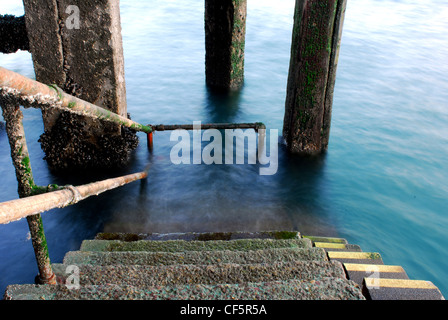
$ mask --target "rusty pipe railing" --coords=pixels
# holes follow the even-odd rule
[[[6,224],[23,218],[41,213],[56,208],[61,208],[72,205],[93,195],[97,195],[109,190],[111,190],[132,182],[143,179],[147,177],[147,171],[137,173],[92,183],[75,187],[73,186],[67,186],[60,190],[10,201],[0,203],[0,224]]]
[[[261,122],[254,123],[219,123],[201,124],[199,128],[202,130],[211,129],[254,129],[256,133],[261,129],[266,129],[266,126]],[[194,130],[198,128],[193,124],[178,124],[168,125],[160,124],[158,125],[149,125],[153,131],[147,134],[148,145],[149,149],[153,149],[153,132],[160,131],[169,131],[181,129],[186,130]]]
[[[17,103],[27,107],[33,107],[40,108],[45,107],[56,108],[78,114],[116,123],[127,127],[137,131],[148,133],[153,132],[150,126],[143,125],[105,109],[83,100],[70,95],[66,93],[61,89],[54,85],[49,86],[36,81],[4,68],[0,67],[0,94],[2,98],[8,100],[13,103]]]
[[[254,129],[256,132],[260,129],[264,129],[266,128],[264,124],[260,122],[254,123],[220,123],[200,124],[200,129],[204,130],[209,129]],[[167,131],[181,129],[188,130],[192,130],[196,129],[195,124],[182,124],[166,125],[160,124],[158,125],[150,125],[153,131]]]
[[[19,106],[5,99],[1,96],[1,107],[6,124],[5,128],[8,136],[10,147],[12,161],[15,168],[18,185],[18,192],[21,199],[1,204],[0,217],[1,223],[8,223],[26,217],[28,224],[39,273],[37,279],[38,283],[45,284],[56,284],[55,276],[52,270],[48,249],[41,216],[40,213],[50,209],[75,203],[91,195],[100,193],[136,180],[145,178],[147,174],[145,170],[145,172],[119,178],[112,179],[78,188],[70,187],[66,190],[57,191],[57,193],[48,193],[38,196],[35,194],[52,191],[54,187],[41,187],[36,185],[34,181],[22,120],[23,116]],[[67,192],[72,195],[64,203],[64,197],[68,197]]]
[[[39,108],[56,108],[61,110],[115,123],[148,134],[148,146],[152,148],[153,138],[152,131],[160,131],[181,129],[190,130],[196,129],[194,125],[143,125],[88,102],[70,95],[54,85],[46,85],[23,76],[7,69],[0,67],[0,102],[6,122],[6,127],[11,149],[11,155],[16,172],[20,199],[0,204],[0,224],[7,223],[26,217],[28,222],[39,271],[39,283],[54,284],[55,280],[50,261],[40,213],[55,208],[73,204],[91,195],[100,193],[139,179],[147,178],[146,171],[132,175],[107,180],[76,188],[71,186],[62,190],[51,192],[53,188],[40,187],[35,184],[31,168],[22,121],[22,113],[19,106]],[[218,124],[203,124],[200,129],[247,129],[252,128],[256,131],[266,128],[262,122],[235,124],[230,123]]]
[[[35,198],[29,198],[39,193],[48,191],[52,189],[37,186],[34,181],[22,121],[23,116],[19,106],[40,108],[47,107],[57,108],[120,124],[138,131],[148,133],[153,132],[151,128],[137,123],[107,110],[66,94],[59,88],[45,85],[16,73],[0,67],[0,102],[6,123],[6,129],[11,149],[11,154],[17,177],[20,200],[16,200],[21,204],[8,213],[2,212],[9,216],[8,221],[20,214],[27,219],[39,273],[37,279],[39,283],[48,284],[55,284],[55,277],[51,267],[46,239],[40,213],[33,214],[33,212],[43,212],[36,209]],[[46,205],[55,205],[52,193],[50,197],[43,195],[38,199],[53,199]],[[25,209],[33,203],[34,209],[26,213]]]
[[[164,131],[180,129],[193,130],[194,124],[168,125],[143,125],[88,102],[68,94],[61,89],[54,85],[46,85],[4,68],[0,67],[0,94],[3,98],[15,103],[21,104],[25,107],[35,107],[39,108],[44,107],[57,108],[69,112],[113,122],[126,127],[149,134],[154,131]],[[264,124],[260,122],[254,123],[222,123],[202,124],[200,129],[253,129],[256,131],[266,128]]]

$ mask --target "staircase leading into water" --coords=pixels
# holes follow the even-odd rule
[[[235,300],[323,300],[444,299],[438,288],[428,281],[410,280],[401,266],[384,266],[380,254],[362,252],[360,246],[348,244],[345,239],[302,236],[297,232],[270,232],[193,233],[165,234],[139,234],[101,233],[93,240],[83,240],[80,250],[67,253],[62,264],[52,264],[59,285],[11,285],[6,290],[4,298],[10,300],[69,300],[73,299],[102,300],[164,300],[168,299]]]

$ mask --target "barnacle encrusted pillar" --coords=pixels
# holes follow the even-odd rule
[[[65,92],[102,107],[123,116],[127,116],[126,94],[120,16],[119,0],[101,0],[83,1],[61,0],[24,0],[26,26],[35,70],[36,80],[48,84],[55,84]],[[45,132],[41,137],[40,141],[50,168],[57,170],[72,168],[105,168],[125,165],[129,159],[130,153],[139,143],[134,132],[117,125],[59,111],[43,110]]]
[[[210,88],[224,90],[237,89],[242,86],[244,78],[244,58],[245,38],[247,7],[247,0],[205,0],[205,32],[206,54],[205,68],[206,70],[206,83]]]
[[[29,46],[25,23],[25,20],[24,16],[18,17],[11,15],[0,15],[0,53],[13,53],[19,50],[29,50]]]
[[[289,152],[310,155],[318,154],[327,151],[330,131],[331,114],[336,73],[342,29],[346,6],[346,0],[296,0],[291,50],[290,66],[287,87],[283,133]]]

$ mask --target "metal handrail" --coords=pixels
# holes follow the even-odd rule
[[[136,131],[141,131],[147,133],[151,133],[153,129],[149,126],[143,125],[115,113],[73,96],[66,93],[55,85],[46,85],[4,68],[0,66],[0,93],[1,97],[14,103],[18,103],[26,107],[40,108],[44,107],[56,108],[78,114],[116,123],[132,129]]]
[[[28,223],[39,272],[39,282],[46,284],[57,284],[50,262],[47,245],[40,213],[56,208],[59,208],[74,204],[86,198],[147,177],[147,169],[142,172],[76,187],[68,186],[62,188],[40,187],[35,184],[31,167],[22,119],[23,115],[19,106],[38,108],[56,108],[60,110],[114,123],[139,131],[146,133],[148,137],[148,146],[152,149],[153,132],[178,129],[193,130],[197,128],[193,125],[143,125],[105,109],[66,93],[55,85],[46,85],[4,68],[0,66],[0,103],[6,123],[6,129],[11,149],[11,155],[16,173],[20,199],[0,203],[0,224],[4,224],[19,220],[26,217]],[[236,123],[207,124],[201,125],[201,129],[247,129],[251,128],[256,131],[267,128],[262,122],[234,124]]]
[[[20,199],[6,202],[0,204],[0,224],[12,222],[26,217],[29,228],[39,273],[36,279],[41,284],[56,284],[56,278],[52,268],[42,221],[40,213],[55,208],[70,205],[89,197],[140,179],[147,178],[147,170],[143,172],[93,183],[78,187],[68,186],[62,189],[54,185],[46,187],[40,187],[35,184],[32,172],[22,119],[23,115],[19,106],[11,101],[6,101],[0,96],[1,106],[6,123],[6,129],[10,145],[12,162],[15,168]]]
[[[143,179],[147,177],[147,171],[137,173],[92,183],[75,187],[73,186],[66,186],[60,190],[10,201],[0,203],[0,224],[5,224],[22,219],[28,216],[38,214],[56,208],[63,208],[77,203],[93,195],[97,195],[106,191],[111,190],[137,180]]]
[[[16,172],[20,199],[0,204],[0,223],[8,223],[26,217],[30,232],[39,273],[37,280],[44,284],[56,284],[56,278],[52,269],[47,244],[40,213],[57,207],[62,207],[73,204],[88,197],[120,186],[147,177],[147,171],[122,177],[110,179],[78,187],[69,186],[62,190],[51,192],[53,188],[38,187],[34,182],[22,120],[23,116],[19,106],[39,108],[57,108],[62,110],[116,123],[148,134],[152,133],[152,128],[138,123],[107,110],[67,94],[55,86],[48,86],[1,67],[0,68],[0,103],[6,123],[6,129],[10,145],[12,161]]]
[[[47,107],[52,108],[57,108],[63,111],[91,117],[98,119],[112,122],[139,131],[149,134],[155,131],[164,131],[182,129],[187,130],[191,130],[195,129],[193,124],[157,125],[143,125],[113,112],[68,94],[55,85],[46,85],[4,68],[0,66],[0,96],[4,99],[8,100],[14,103],[18,103],[26,107],[43,108]],[[202,124],[200,129],[208,129],[212,128],[217,129],[253,129],[256,131],[266,128],[264,124],[260,122],[254,123],[222,123]]]

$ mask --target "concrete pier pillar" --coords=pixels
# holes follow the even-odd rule
[[[55,84],[66,92],[123,116],[127,116],[126,94],[119,0],[101,0],[83,1],[61,0],[24,0],[26,26],[36,75],[36,80],[48,84]],[[41,137],[40,141],[50,167],[56,170],[79,167],[86,168],[113,167],[123,165],[127,162],[130,151],[137,145],[137,139],[134,133],[117,125],[98,121],[85,117],[57,111],[43,110],[45,132]]]
[[[211,88],[221,90],[233,90],[238,89],[242,86],[244,78],[244,54],[247,7],[247,0],[205,0],[205,28],[206,60],[205,64],[206,74],[206,84]]]
[[[331,114],[336,73],[342,29],[346,6],[346,0],[296,0],[291,50],[290,66],[288,78],[283,133],[289,152],[310,155],[318,154],[327,151],[330,131]]]

